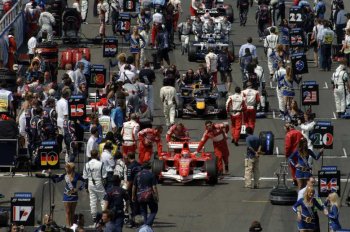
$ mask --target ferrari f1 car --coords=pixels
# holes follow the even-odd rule
[[[168,142],[168,152],[163,152],[159,155],[159,159],[155,159],[153,162],[152,171],[156,176],[159,182],[166,180],[173,180],[181,183],[185,183],[190,182],[196,180],[203,180],[212,185],[216,184],[218,180],[218,175],[217,170],[216,159],[215,155],[207,152],[202,151],[199,153],[191,153],[191,150],[194,150],[198,148],[199,142],[184,142]]]
[[[214,87],[198,84],[193,84],[180,87],[180,90],[177,94],[178,100],[178,104],[176,112],[176,116],[180,118],[184,116],[195,117],[216,116],[221,119],[225,119],[227,117],[226,106],[226,101],[227,91],[225,85],[221,84]]]
[[[204,4],[206,5],[206,9],[201,9],[197,10],[196,14],[198,15],[202,15],[209,12],[210,16],[213,17],[227,16],[229,22],[230,21],[232,24],[234,20],[234,13],[232,5],[224,3],[224,0],[216,0],[214,4]]]
[[[201,40],[197,41],[190,42],[188,53],[188,61],[193,62],[200,61],[205,61],[205,57],[208,53],[211,48],[217,55],[220,51],[221,53],[222,48],[228,47],[230,53],[234,55],[234,47],[233,42],[222,42],[222,36],[219,32],[215,34],[203,34],[200,39]]]

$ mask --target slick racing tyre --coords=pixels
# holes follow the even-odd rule
[[[270,193],[270,198],[271,204],[276,205],[292,205],[297,201],[297,197],[298,195],[296,191],[291,189],[285,188],[274,188]]]
[[[183,114],[183,100],[180,96],[179,99],[175,112],[176,114],[175,113],[176,118],[182,118]]]
[[[159,183],[160,179],[159,176],[163,170],[164,166],[164,162],[163,160],[155,159],[154,160],[152,166],[152,171],[153,173],[156,177]]]
[[[218,177],[216,161],[216,156],[214,159],[208,160],[205,163],[205,165],[208,177],[207,183],[211,185],[215,185],[218,181]]]
[[[197,53],[197,47],[193,46],[193,43],[190,42],[189,45],[190,43],[188,50],[188,61],[191,62],[196,62],[197,60],[196,51]]]

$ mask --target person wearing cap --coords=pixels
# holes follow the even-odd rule
[[[140,127],[139,123],[136,122],[137,118],[137,115],[133,112],[130,116],[130,120],[126,122],[123,123],[123,126],[121,131],[121,135],[123,139],[122,148],[122,152],[124,157],[126,157],[129,152],[136,152],[137,146],[138,134]]]
[[[143,164],[143,169],[137,173],[134,180],[132,190],[132,201],[135,202],[137,201],[139,203],[141,214],[144,219],[144,224],[149,225],[147,226],[152,226],[158,211],[158,205],[159,197],[157,187],[157,181],[155,176],[151,170],[152,165],[148,162]],[[147,212],[149,207],[150,213]]]
[[[49,41],[53,41],[53,27],[56,23],[54,16],[49,12],[45,11],[45,8],[42,8],[42,13],[41,13],[39,18],[38,23],[41,28],[39,33],[39,37],[43,36],[43,32],[46,31],[47,35],[47,40]]]
[[[260,102],[260,96],[259,91],[256,90],[252,88],[252,83],[248,81],[247,83],[247,87],[244,91],[243,89],[242,94],[245,102],[246,108],[246,110],[244,112],[244,121],[246,125],[246,127],[251,127],[253,130],[254,132],[256,117],[256,108],[257,106]]]
[[[66,218],[66,226],[70,227],[73,225],[73,221],[78,200],[78,190],[80,191],[84,189],[85,185],[85,181],[84,180],[80,174],[75,172],[75,167],[74,163],[66,163],[65,168],[65,172],[67,173],[58,176],[56,175],[51,176],[52,178],[54,183],[58,183],[64,180],[65,180],[65,187],[63,195],[63,200],[65,208]],[[82,183],[78,189],[78,181],[81,181]]]
[[[163,130],[162,126],[158,126],[155,128],[146,128],[142,130],[138,133],[139,147],[139,163],[142,164],[146,162],[150,161],[153,151],[153,143],[157,143],[157,150],[158,154],[161,154],[162,150],[162,146],[161,135],[163,131]]]
[[[214,123],[210,121],[206,121],[205,124],[205,132],[204,132],[201,140],[196,151],[196,153],[198,153],[202,152],[202,149],[208,140],[209,139],[213,140],[214,153],[218,160],[217,165],[217,167],[219,175],[226,174],[230,173],[229,172],[229,151],[227,143],[227,134],[229,130],[229,126],[228,123]],[[225,171],[223,165],[223,161],[225,166]]]
[[[83,178],[88,181],[88,187],[90,199],[90,204],[91,214],[94,221],[95,222],[96,221],[97,211],[97,205],[98,201],[99,201],[101,205],[101,209],[105,209],[105,203],[104,198],[106,193],[104,188],[103,181],[107,176],[107,172],[103,162],[99,161],[98,158],[98,151],[96,150],[92,150],[90,156],[91,156],[91,160],[86,163],[83,170]]]
[[[336,71],[333,74],[331,80],[333,87],[333,91],[335,102],[336,110],[338,118],[340,118],[344,115],[346,108],[346,89],[350,90],[349,76],[347,70],[346,62],[344,61],[337,67]]]
[[[292,153],[296,150],[300,141],[300,140],[304,138],[303,134],[298,130],[296,130],[293,124],[286,123],[284,127],[286,131],[285,140],[285,155],[287,159],[289,158]],[[290,165],[289,164],[290,168],[294,186],[298,185],[297,184],[296,175],[296,169],[294,166]],[[296,160],[298,159],[294,158],[294,162],[298,161]]]
[[[226,110],[230,115],[231,123],[231,127],[232,143],[234,143],[237,147],[240,136],[240,131],[241,133],[243,111],[245,111],[246,107],[243,95],[242,96],[240,87],[236,87],[235,90],[235,94],[229,96],[226,102]]]
[[[126,190],[120,187],[121,180],[118,175],[117,177],[115,174],[112,178],[112,184],[111,188],[107,189],[106,195],[104,199],[105,201],[105,210],[109,210],[114,213],[114,218],[112,219],[115,226],[117,227],[115,231],[117,232],[121,232],[124,222],[124,200],[125,202],[129,201],[129,197]]]

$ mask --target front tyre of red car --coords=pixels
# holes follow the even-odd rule
[[[162,183],[163,181],[163,179],[161,177],[161,172],[163,171],[164,167],[164,161],[162,160],[154,159],[152,165],[152,171],[155,176],[156,176],[158,183]]]
[[[212,160],[207,160],[205,163],[206,170],[208,178],[207,180],[207,184],[212,185],[213,185],[217,184],[218,180],[218,174],[217,170],[216,159],[210,159]]]

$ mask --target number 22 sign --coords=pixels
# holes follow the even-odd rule
[[[334,139],[333,134],[333,126],[331,123],[331,122],[324,121],[322,122],[317,122],[315,126],[313,131],[310,132],[310,138],[315,149],[316,148],[333,149],[333,143]]]

